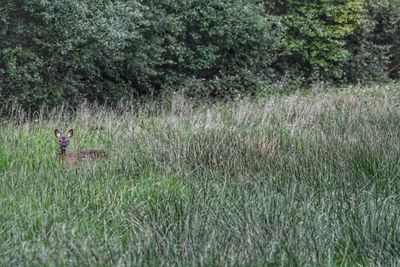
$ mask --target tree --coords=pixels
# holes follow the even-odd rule
[[[280,16],[282,23],[286,28],[286,37],[279,60],[275,64],[276,68],[283,72],[287,71],[295,74],[295,76],[304,76],[306,80],[335,80],[340,79],[343,75],[342,66],[350,56],[349,52],[346,48],[345,37],[353,33],[354,31],[361,23],[363,10],[362,1],[358,0],[319,0],[305,1],[287,0],[285,1],[270,1],[265,4],[265,9]]]

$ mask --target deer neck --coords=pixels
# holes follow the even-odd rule
[[[66,149],[60,148],[59,156],[61,157],[65,157],[66,153]]]

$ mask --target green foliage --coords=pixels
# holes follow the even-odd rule
[[[250,90],[245,80],[253,79],[252,84],[267,80],[273,71],[269,67],[276,57],[275,49],[280,45],[282,32],[278,31],[272,17],[264,14],[257,4],[229,0],[220,2],[210,1],[145,1],[142,5],[134,1],[96,1],[37,1],[16,2],[5,7],[5,23],[6,29],[1,44],[4,48],[0,54],[2,79],[2,90],[1,95],[3,99],[15,98],[26,107],[36,107],[41,103],[56,104],[65,98],[71,104],[77,104],[83,99],[114,102],[123,97],[130,97],[140,94],[148,94],[181,87],[191,80],[223,80],[229,87],[233,79],[235,87],[226,91],[220,87],[214,90],[212,85],[200,89],[201,93],[194,91],[188,93],[192,95],[206,95],[227,96]],[[17,12],[21,16],[12,16]]]
[[[307,1],[273,1],[268,4],[267,8],[273,8],[273,12],[280,14],[282,19],[282,23],[287,28],[285,41],[279,61],[276,62],[278,68],[284,71],[293,72],[298,75],[302,75],[308,80],[320,80],[339,79],[343,76],[342,67],[343,64],[350,55],[345,46],[344,37],[348,36],[361,22],[362,3],[358,0],[338,1],[323,1],[319,0]]]
[[[15,97],[25,106],[31,107],[30,102],[37,98],[42,99],[38,104],[48,101],[51,105],[60,100],[67,99],[69,103],[80,103],[84,97],[90,100],[106,101],[108,97],[115,101],[124,96],[129,96],[132,92],[129,87],[133,82],[151,78],[147,65],[152,64],[151,60],[143,60],[143,38],[139,32],[139,27],[144,27],[147,23],[142,13],[142,6],[136,2],[82,1],[66,1],[18,1],[13,4],[7,5],[8,14],[19,13],[18,17],[9,15],[5,22],[6,32],[1,43],[3,47],[0,56],[3,89],[2,98],[8,98],[10,94]],[[125,79],[131,74],[135,79]],[[139,60],[142,65],[131,63]],[[143,75],[133,75],[135,72]]]
[[[164,95],[172,91],[182,91],[187,95],[196,97],[239,98],[247,95],[258,96],[278,89],[286,92],[299,89],[316,81],[326,81],[335,83],[380,81],[388,77],[399,78],[400,60],[399,0],[372,1],[368,0],[256,1],[232,0],[215,1],[177,0],[116,1],[26,0],[11,1],[0,0],[0,103],[19,102],[25,109],[36,110],[43,104],[55,106],[64,103],[76,106],[84,100],[115,104],[122,98],[133,98],[140,96]]]
[[[398,15],[400,11],[400,1],[396,0],[376,1],[365,0],[364,5],[365,13],[363,17],[363,22],[357,29],[347,40],[347,46],[349,51],[351,51],[352,57],[348,59],[347,74],[347,79],[351,81],[360,80],[381,80],[389,76],[393,78],[398,78],[400,71],[400,53],[399,55],[400,41],[399,35],[400,31],[400,19]]]
[[[252,90],[252,87],[246,87],[244,80],[252,78],[255,83],[262,80],[267,80],[273,71],[270,66],[276,59],[276,50],[280,45],[283,33],[273,16],[264,14],[260,6],[250,2],[233,0],[215,1],[175,0],[177,1],[147,1],[153,16],[153,28],[162,39],[164,49],[163,58],[163,68],[166,84],[179,87],[194,82],[198,84],[205,83],[197,90],[189,90],[188,94],[198,96],[225,96]],[[235,84],[232,88],[216,88],[211,84],[221,80],[228,85],[233,79]]]

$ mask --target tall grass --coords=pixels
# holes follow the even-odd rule
[[[141,106],[137,108],[123,106],[113,109],[85,104],[74,114],[67,107],[39,112],[28,118],[17,110],[1,121],[0,136],[0,266],[103,265],[134,266],[185,265],[282,265],[286,266],[307,265],[337,266],[374,265],[400,265],[400,99],[397,88],[356,89],[350,93],[315,94],[306,96],[275,97],[257,101],[244,100],[236,103],[203,106],[195,105],[178,95],[166,104]],[[109,157],[71,167],[59,162],[56,157],[57,143],[54,134],[54,128],[75,129],[69,150],[106,149]]]

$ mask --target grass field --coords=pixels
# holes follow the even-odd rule
[[[245,100],[234,103],[202,106],[193,104],[178,95],[163,104],[146,104],[133,108],[122,106],[111,110],[103,107],[84,105],[74,114],[65,107],[50,111],[42,110],[29,119],[17,109],[7,118],[2,118],[0,128],[0,266],[84,266],[88,265],[145,266],[219,266],[223,265],[298,266],[351,266],[400,265],[400,85],[388,85],[366,88],[352,88],[339,92],[277,97],[255,101]],[[106,149],[108,154],[106,158],[82,162],[72,167],[59,162],[56,156],[57,144],[54,128],[75,128],[69,151],[89,149]]]

